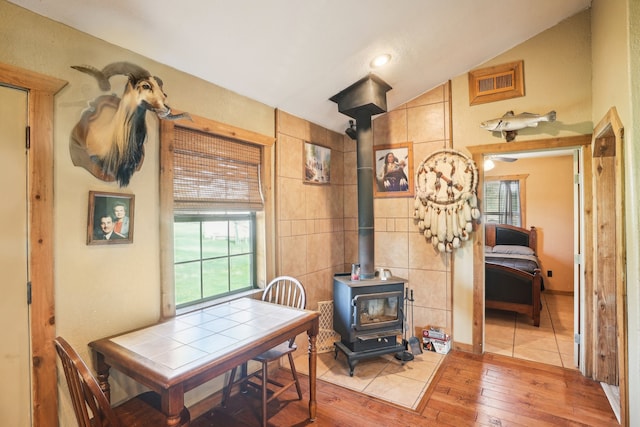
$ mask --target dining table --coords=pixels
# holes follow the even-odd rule
[[[180,414],[185,402],[185,393],[248,361],[262,353],[304,332],[308,334],[309,392],[309,420],[314,421],[316,417],[316,368],[317,358],[316,341],[319,329],[319,312],[294,308],[250,298],[238,299],[185,313],[149,326],[92,341],[89,345],[95,353],[97,378],[104,393],[110,399],[109,375],[111,367],[159,394],[161,398],[161,410],[167,417],[167,426],[177,426],[180,421]]]

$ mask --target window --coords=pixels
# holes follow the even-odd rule
[[[261,181],[270,175],[264,173],[263,164],[268,163],[270,154],[265,148],[273,143],[273,139],[247,131],[200,118],[194,118],[194,122],[184,125],[166,121],[161,122],[161,262],[163,299],[162,304],[162,317],[174,316],[176,309],[206,302],[221,297],[256,288],[259,280],[264,280],[264,240],[268,233],[265,228],[265,207]]]
[[[486,223],[496,223],[513,225],[519,227],[524,227],[524,204],[525,176],[514,176],[512,177],[486,177],[484,187],[484,208],[483,215]]]
[[[174,256],[175,296],[177,308],[197,302],[209,300],[220,296],[251,289],[255,287],[255,264],[256,260],[255,241],[255,213],[248,212],[233,214],[176,215],[174,222]]]
[[[255,216],[251,212],[263,209],[259,174],[261,159],[261,147],[219,136],[177,127],[174,132],[173,163],[174,254],[175,295],[177,308],[256,287],[255,275]],[[244,214],[233,213],[235,209],[252,210]]]

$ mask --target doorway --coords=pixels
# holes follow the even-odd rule
[[[615,376],[619,384],[619,408],[621,425],[626,425],[626,416],[628,412],[627,387],[626,307],[624,303],[626,296],[624,257],[624,226],[623,137],[623,128],[613,107],[595,128],[593,137],[588,135],[503,144],[468,147],[476,164],[481,164],[485,154],[518,152],[568,148],[580,148],[582,155],[582,170],[580,182],[583,205],[580,217],[580,245],[585,251],[575,256],[581,267],[577,303],[579,319],[575,340],[580,347],[579,370],[587,378],[596,378],[595,372],[603,373],[609,381]],[[484,227],[478,227],[474,237],[473,260],[475,274],[473,278],[474,300],[473,353],[484,352]],[[615,268],[606,270],[610,265],[595,262],[596,255],[601,257],[601,247],[606,241],[608,249],[604,249],[610,264],[615,264]],[[603,227],[607,227],[608,240],[601,235],[595,236]],[[484,182],[484,170],[480,168],[480,183]],[[478,197],[482,199],[482,185],[478,190]],[[594,216],[597,209],[599,217]],[[608,193],[601,198],[601,193]],[[601,305],[606,300],[606,307]]]
[[[27,181],[26,190],[27,210],[32,213],[27,218],[28,239],[26,244],[28,248],[27,265],[32,291],[29,322],[31,351],[29,365],[31,377],[32,427],[43,427],[57,425],[58,421],[57,408],[58,403],[57,394],[56,354],[53,342],[55,331],[53,248],[53,123],[54,95],[66,85],[65,81],[35,73],[31,71],[0,63],[0,85],[26,90],[28,107],[27,124],[30,130],[29,143],[31,147],[26,168]],[[0,386],[12,389],[14,384],[3,382]]]
[[[536,238],[535,250],[540,263],[542,287],[539,325],[535,326],[531,315],[489,308],[485,308],[485,328],[484,351],[501,355],[575,369],[574,356],[574,297],[579,295],[574,289],[576,264],[574,254],[583,252],[576,245],[580,241],[573,238],[581,233],[576,230],[576,212],[581,212],[579,191],[574,191],[575,178],[579,174],[580,150],[572,148],[541,151],[512,153],[485,156],[484,167],[484,194],[483,223],[500,223],[522,228],[528,231],[535,226]],[[524,263],[525,260],[514,260],[515,255],[506,254],[503,262]]]
[[[583,204],[580,226],[582,231],[581,247],[586,248],[591,247],[592,232],[590,226],[592,222],[591,213],[591,155],[590,150],[585,148],[591,145],[591,135],[578,136],[518,142],[485,145],[468,147],[476,164],[483,165],[484,155],[493,154],[503,155],[512,153],[531,152],[540,152],[552,150],[577,149],[581,151],[584,168],[582,172]],[[473,353],[484,353],[484,260],[484,227],[478,227],[474,235],[473,257],[474,273],[473,280],[474,309],[473,314]],[[581,289],[590,289],[590,280],[589,267],[592,263],[590,252],[585,252],[580,260],[585,272],[584,279],[580,285]],[[483,199],[484,168],[480,166],[478,196],[481,201]],[[589,335],[584,335],[582,339],[582,348],[588,349],[592,348]],[[584,293],[580,291],[580,298],[583,298]]]

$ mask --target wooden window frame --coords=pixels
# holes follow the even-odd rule
[[[173,254],[174,249],[173,234],[174,211],[173,204],[173,145],[175,130],[177,126],[222,137],[229,138],[263,147],[261,171],[261,180],[265,200],[264,209],[264,235],[262,239],[267,242],[273,241],[276,232],[273,225],[274,203],[272,184],[272,161],[275,138],[212,120],[193,115],[191,120],[182,120],[176,121],[162,120],[160,131],[160,243],[161,299],[161,319],[173,318],[176,314]],[[269,266],[273,264],[273,252],[267,249],[264,254],[268,274]]]

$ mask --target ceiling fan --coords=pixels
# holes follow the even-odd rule
[[[490,159],[499,161],[508,162],[513,162],[518,160],[518,158],[514,157],[496,156],[489,156]]]

